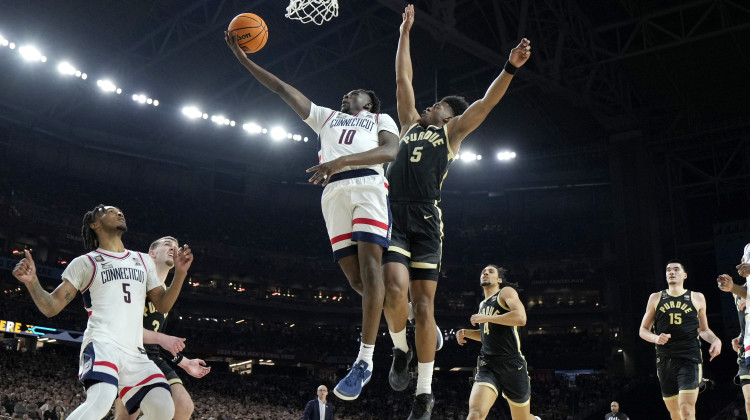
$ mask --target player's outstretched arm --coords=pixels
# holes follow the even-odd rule
[[[482,123],[489,113],[499,102],[505,94],[513,76],[504,69],[500,74],[492,83],[486,92],[484,97],[471,104],[462,115],[454,117],[446,124],[446,128],[449,134],[450,145],[454,153],[458,152],[461,142]],[[530,41],[524,37],[516,48],[512,49],[508,61],[512,67],[518,68],[524,65],[530,57],[531,53]]]
[[[276,76],[259,66],[248,58],[246,54],[238,44],[236,32],[224,31],[224,37],[226,42],[242,65],[264,86],[281,97],[303,120],[309,117],[311,106],[311,101],[304,95],[295,88],[284,82]]]
[[[720,354],[722,346],[721,341],[709,327],[706,314],[706,303],[704,295],[698,292],[693,292],[693,300],[695,301],[698,311],[698,316],[700,324],[698,331],[701,338],[710,344],[709,352],[711,361]]]
[[[476,341],[481,341],[481,334],[480,330],[476,329],[459,329],[456,334],[457,344],[462,346],[466,343],[466,339],[470,339]]]
[[[315,172],[308,181],[312,183],[317,184],[322,181],[324,187],[329,182],[332,175],[341,171],[344,167],[353,166],[360,166],[381,164],[395,160],[396,156],[398,152],[399,140],[397,136],[391,132],[382,129],[378,134],[379,142],[379,146],[368,151],[342,156],[334,160],[316,165],[306,170],[306,173]]]
[[[401,128],[402,134],[417,120],[421,117],[416,108],[415,97],[413,87],[413,72],[410,54],[410,30],[414,21],[414,6],[410,4],[406,7],[402,17],[402,23],[400,27],[400,35],[396,57],[397,108],[398,117]]]
[[[205,361],[198,359],[191,359],[183,357],[181,361],[177,364],[182,368],[190,375],[196,378],[201,378],[209,373],[210,373],[211,367],[207,367]]]
[[[501,315],[493,315],[475,314],[471,316],[470,320],[473,325],[486,322],[509,326],[522,326],[526,325],[527,318],[523,304],[520,300],[516,291],[511,287],[504,287],[501,291],[498,300],[511,310]]]
[[[158,345],[170,353],[174,356],[185,348],[185,338],[182,338],[168,335],[144,328],[143,331],[143,344],[154,344]]]
[[[717,282],[719,289],[726,292],[730,292],[734,294],[743,298],[747,298],[747,286],[740,286],[734,283],[732,277],[726,274],[722,274],[717,278]]]
[[[152,302],[156,310],[162,313],[168,313],[176,301],[193,260],[193,255],[187,243],[174,252],[174,263],[175,270],[172,282],[169,287],[165,290],[161,287],[155,287],[147,292],[148,297]]]
[[[74,299],[77,293],[75,286],[70,282],[64,279],[60,285],[51,293],[46,292],[42,287],[36,275],[36,270],[34,261],[29,251],[25,249],[25,258],[18,263],[12,272],[14,276],[26,286],[34,302],[40,311],[47,317],[52,317],[58,314],[68,303]]]

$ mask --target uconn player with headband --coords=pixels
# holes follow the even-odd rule
[[[301,92],[251,61],[237,44],[237,35],[231,32],[225,32],[225,40],[241,64],[263,85],[280,96],[320,136],[320,164],[306,170],[314,173],[309,181],[316,184],[321,182],[324,187],[321,200],[322,209],[335,259],[343,270],[352,288],[362,296],[362,335],[359,353],[349,373],[334,389],[335,395],[344,400],[355,400],[372,376],[374,347],[379,326],[385,293],[381,265],[383,251],[389,247],[391,222],[388,201],[388,185],[384,176],[382,163],[394,160],[398,149],[398,129],[392,118],[385,114],[379,114],[379,101],[372,91],[358,89],[345,94],[339,111],[315,105]]]
[[[87,391],[85,402],[70,414],[68,420],[101,419],[107,415],[115,397],[119,396],[131,412],[140,407],[146,420],[168,420],[173,418],[174,406],[166,378],[154,363],[146,356],[142,340],[142,313],[147,295],[159,311],[168,312],[174,304],[194,256],[187,245],[179,249],[174,259],[176,271],[170,288],[162,288],[152,259],[147,255],[125,249],[121,239],[127,228],[123,213],[116,207],[99,205],[84,215],[82,233],[85,248],[91,252],[73,259],[62,275],[63,282],[51,293],[46,292],[39,283],[33,259],[28,251],[13,271],[14,276],[25,284],[35,303],[42,313],[49,317],[57,315],[80,291],[89,317],[82,343],[78,377]]]

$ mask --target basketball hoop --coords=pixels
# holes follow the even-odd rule
[[[289,5],[286,9],[286,13],[285,17],[305,23],[313,22],[318,25],[320,25],[338,15],[338,0],[291,0]]]

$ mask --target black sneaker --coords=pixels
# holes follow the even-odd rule
[[[429,420],[431,417],[431,413],[435,402],[433,394],[419,394],[415,398],[411,412],[407,420]]]
[[[404,352],[395,346],[393,349],[393,360],[388,377],[390,385],[394,391],[404,391],[408,386],[410,381],[409,364],[413,357],[413,351],[410,347],[407,352]]]

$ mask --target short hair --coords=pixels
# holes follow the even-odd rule
[[[667,265],[672,264],[680,264],[684,272],[685,271],[687,274],[687,269],[684,263],[678,259],[672,259],[667,262]]]
[[[165,236],[158,239],[151,243],[149,247],[149,251],[152,251],[162,244],[162,242],[169,240],[176,242],[174,243],[179,243],[179,241],[175,238],[171,236]]]
[[[459,116],[465,112],[469,105],[465,98],[462,96],[451,95],[453,96],[447,96],[441,99],[441,102],[444,102],[449,105],[454,115],[455,116]]]
[[[360,92],[361,92],[365,93],[369,95],[371,99],[370,103],[372,104],[371,108],[368,112],[375,113],[379,113],[381,105],[381,103],[374,91],[365,89],[356,89]]]
[[[84,214],[81,232],[81,236],[83,240],[83,245],[86,251],[92,251],[98,248],[99,244],[98,238],[95,232],[91,229],[90,224],[94,223],[96,214],[105,211],[105,204],[99,204],[92,210],[88,211]]]

